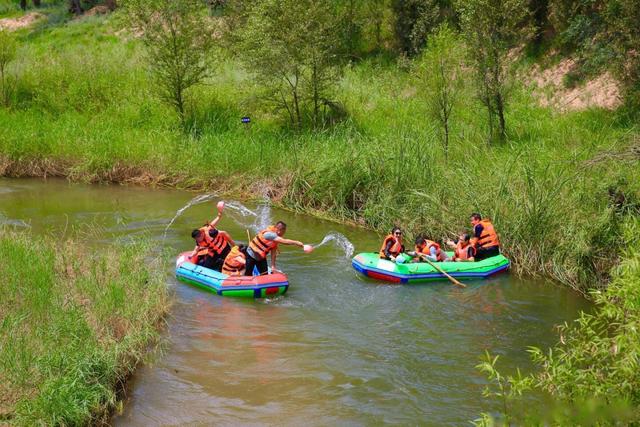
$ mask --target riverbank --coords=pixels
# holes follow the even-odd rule
[[[146,256],[151,248],[140,243],[114,246],[94,254],[89,253],[86,244],[70,240],[55,242],[55,237],[14,232],[0,228],[0,273],[3,283],[0,289],[0,349],[0,423],[7,422],[22,425],[41,423],[48,425],[82,425],[105,422],[117,403],[117,394],[146,353],[150,345],[157,341],[162,322],[170,304],[165,278],[166,269]]]
[[[256,100],[258,91],[252,79],[233,58],[225,56],[208,82],[190,93],[189,133],[184,134],[173,112],[159,102],[146,70],[139,41],[122,33],[116,18],[92,17],[54,25],[44,25],[22,34],[22,53],[14,69],[18,78],[10,109],[0,109],[0,176],[62,176],[74,181],[128,183],[233,193],[257,197],[269,196],[276,205],[337,220],[357,223],[383,233],[396,223],[405,227],[410,238],[423,232],[438,240],[469,226],[468,215],[475,210],[495,220],[504,248],[517,273],[550,277],[583,292],[607,283],[610,269],[619,262],[621,232],[617,225],[624,210],[616,206],[615,194],[623,194],[632,205],[640,196],[636,157],[624,155],[637,145],[640,132],[634,119],[624,113],[599,109],[564,113],[540,107],[526,81],[514,88],[507,113],[508,143],[488,146],[482,107],[474,96],[470,79],[465,80],[464,103],[454,110],[448,160],[444,156],[437,127],[427,116],[425,103],[410,73],[392,58],[381,55],[356,62],[346,69],[336,96],[347,114],[344,120],[321,130],[291,130]],[[247,126],[239,118],[249,115],[253,121]]]

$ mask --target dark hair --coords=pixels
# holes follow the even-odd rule
[[[481,220],[482,220],[482,218],[480,214],[478,213],[472,213],[471,216],[472,219]]]
[[[470,234],[465,232],[461,232],[460,235],[460,237],[461,235],[464,242],[465,240],[465,242],[470,240]]]
[[[283,221],[279,221],[276,223],[276,227],[280,227],[286,229],[287,227],[286,223],[283,222]]]
[[[246,245],[241,243],[239,243],[237,244],[239,252],[244,252],[246,249]]]
[[[200,229],[194,229],[191,234],[192,238],[196,239],[200,237],[202,233]]]
[[[402,231],[399,227],[395,226],[394,226],[391,231],[391,234],[393,234],[397,231],[403,232]]]
[[[415,241],[415,244],[417,245],[421,245],[425,243],[426,243],[426,239],[422,236],[418,236]]]
[[[220,231],[215,228],[211,228],[208,233],[211,238],[215,238],[218,234],[219,232]]]

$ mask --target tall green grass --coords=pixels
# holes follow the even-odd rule
[[[144,355],[149,345],[158,338],[159,323],[166,312],[169,302],[163,268],[147,257],[150,248],[140,244],[104,249],[97,252],[73,241],[55,245],[48,236],[19,234],[0,228],[0,276],[2,280],[0,297],[0,420],[22,425],[84,425],[106,419],[108,412],[116,404],[116,392]]]
[[[354,221],[382,231],[397,223],[413,234],[425,232],[438,239],[469,227],[468,215],[475,210],[494,219],[505,250],[519,272],[548,275],[583,290],[605,281],[610,267],[617,262],[620,233],[610,209],[607,189],[611,186],[622,189],[631,199],[640,197],[637,161],[619,162],[613,158],[589,165],[588,160],[604,151],[622,150],[638,137],[638,125],[618,113],[600,110],[562,114],[537,106],[526,83],[517,86],[510,100],[507,117],[509,140],[505,145],[487,146],[484,110],[474,97],[470,83],[465,87],[464,102],[454,110],[449,163],[445,161],[436,124],[428,120],[423,94],[417,93],[410,74],[388,57],[373,57],[348,66],[334,96],[344,104],[349,118],[328,129],[295,131],[256,100],[258,91],[250,77],[234,59],[222,54],[208,82],[190,92],[190,132],[184,135],[173,112],[158,101],[144,64],[144,54],[138,40],[122,30],[116,18],[93,17],[23,32],[21,55],[13,70],[18,79],[11,108],[0,110],[0,172],[6,175],[57,174],[88,181],[147,182],[202,189],[221,188],[232,191],[258,193],[267,189],[277,202],[292,209],[323,214],[336,219]],[[239,122],[247,114],[253,119],[248,127]]]

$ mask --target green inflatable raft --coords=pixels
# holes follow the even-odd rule
[[[401,255],[401,262],[394,262],[380,258],[378,253],[360,253],[353,258],[352,265],[356,271],[367,277],[379,280],[395,283],[413,283],[426,282],[446,279],[446,277],[427,262],[411,263],[411,257],[405,254]],[[476,262],[437,262],[438,267],[456,279],[484,279],[505,271],[509,268],[510,264],[509,260],[501,254]],[[448,251],[449,256],[453,255]]]

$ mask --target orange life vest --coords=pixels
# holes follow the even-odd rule
[[[241,275],[245,268],[246,260],[245,254],[240,251],[238,246],[233,246],[230,252],[225,259],[222,269],[222,273],[232,276],[237,276]],[[242,262],[237,259],[239,257],[245,262]]]
[[[269,226],[268,228],[259,232],[252,240],[249,245],[254,254],[261,259],[265,258],[268,253],[277,248],[278,244],[273,240],[267,240],[264,236],[265,233],[270,232],[276,232],[277,228],[274,226]]]
[[[421,250],[416,246],[415,248],[416,252],[427,255],[431,254],[430,250],[432,246],[436,248],[436,257],[437,261],[443,261],[446,259],[446,255],[441,249],[440,245],[436,242],[426,239],[426,243],[423,249]]]
[[[399,255],[402,250],[402,246],[399,241],[396,237],[390,234],[385,237],[379,252],[380,258],[386,258],[385,251],[388,242],[391,240],[394,241],[389,250],[390,255],[396,256]]]
[[[454,259],[467,260],[469,259],[468,253],[468,249],[471,248],[474,258],[476,252],[475,248],[470,243],[465,246],[462,245],[463,241],[459,241],[455,249],[454,254]]]
[[[497,234],[492,223],[489,220],[485,219],[480,221],[480,224],[484,227],[480,238],[473,238],[472,243],[477,247],[486,248],[495,246],[499,246],[499,242]]]
[[[199,242],[196,241],[196,247],[194,250],[194,252],[197,257],[201,257],[209,254],[210,250],[210,246],[213,239],[210,237],[209,232],[211,228],[208,224],[199,229],[203,236],[202,240]]]
[[[210,253],[213,257],[214,253],[220,255],[229,243],[228,238],[219,231],[215,238],[211,239],[209,246]]]

